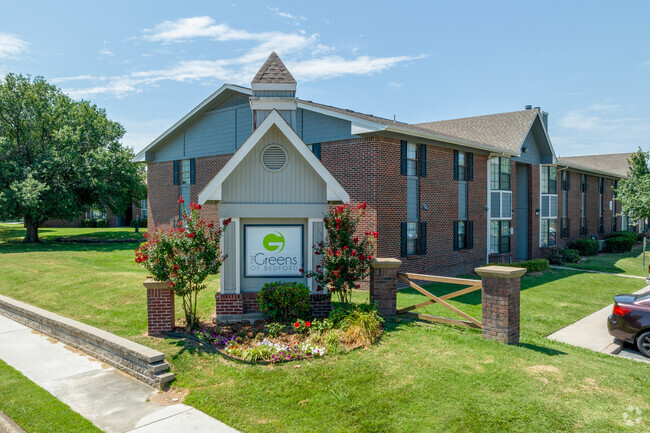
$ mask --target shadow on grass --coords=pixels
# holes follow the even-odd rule
[[[42,242],[33,244],[15,243],[8,243],[0,244],[0,254],[14,254],[21,253],[44,252],[112,252],[133,250],[138,247],[139,242],[107,243],[81,243],[67,242],[42,241]]]
[[[550,348],[529,343],[519,343],[517,346],[538,352],[547,355],[551,356],[566,355],[567,353],[562,351]]]

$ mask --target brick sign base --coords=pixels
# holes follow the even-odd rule
[[[175,325],[175,304],[174,293],[169,282],[159,282],[148,278],[143,284],[147,290],[148,324],[148,335],[153,336],[159,336],[164,332],[171,331]]]

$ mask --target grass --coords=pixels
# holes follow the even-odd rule
[[[102,328],[165,352],[177,377],[173,387],[191,389],[186,403],[245,432],[367,431],[371,432],[460,431],[505,432],[633,431],[624,424],[622,416],[628,405],[642,409],[644,421],[633,429],[640,432],[650,426],[650,377],[645,364],[592,352],[545,339],[547,335],[611,303],[613,295],[639,290],[645,281],[562,269],[522,278],[522,344],[513,347],[482,339],[477,330],[403,320],[389,320],[380,342],[371,348],[312,361],[273,366],[245,366],[202,351],[199,347],[172,339],[155,339],[146,336],[146,300],[142,282],[147,273],[133,263],[133,244],[87,245],[47,243],[40,245],[0,244],[3,266],[0,293]],[[200,294],[199,313],[206,319],[213,315],[218,280],[213,276],[209,288]],[[480,319],[480,293],[470,293],[449,302]],[[408,290],[398,293],[399,307],[424,301],[424,296]],[[436,295],[458,290],[461,286],[436,284],[429,287]],[[436,305],[417,311],[455,317]],[[368,292],[354,292],[354,302],[367,301]]]
[[[648,275],[648,267],[650,264],[650,252],[646,250],[645,268],[643,265],[643,255],[642,246],[637,245],[630,252],[622,253],[604,253],[589,257],[583,262],[574,264],[568,264],[564,266],[579,269],[592,270],[613,273],[617,273],[647,277]]]
[[[41,433],[62,432],[75,433],[102,432],[98,428],[46,391],[33,383],[19,372],[0,360],[0,409],[24,429],[32,433]]]
[[[140,238],[147,228],[140,228],[140,233],[135,233],[135,229],[127,227],[107,228],[80,228],[39,228],[39,235],[40,240],[48,243],[59,237],[78,238],[91,238],[100,240],[105,239],[129,239]],[[0,223],[0,244],[14,244],[22,242],[26,231],[21,224],[11,223]]]

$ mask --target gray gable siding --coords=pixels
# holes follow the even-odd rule
[[[247,95],[235,94],[226,99],[214,108],[204,114],[191,124],[157,145],[148,153],[156,162],[216,155],[232,154],[240,147],[252,133],[252,114]],[[358,136],[350,134],[352,122],[299,108],[296,113],[296,131],[305,143],[309,144],[358,138]]]
[[[222,184],[222,195],[221,204],[265,204],[269,203],[278,204],[318,204],[327,202],[327,187],[324,181],[298,152],[275,125],[260,140]],[[271,172],[263,168],[261,164],[261,154],[266,145],[275,143],[282,146],[288,154],[288,161],[286,167],[278,172]]]
[[[297,124],[296,129],[298,134],[306,144],[320,143],[325,142],[358,138],[358,136],[351,134],[351,122],[349,121],[306,110],[302,109],[297,109]]]
[[[513,161],[530,164],[548,164],[553,163],[553,157],[550,146],[542,128],[541,123],[539,119],[535,119],[521,147],[526,147],[526,152],[517,157],[513,158]]]

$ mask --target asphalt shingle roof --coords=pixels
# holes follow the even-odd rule
[[[279,57],[275,52],[272,52],[255,76],[252,81],[252,83],[279,83],[296,84],[296,81]]]
[[[607,154],[591,155],[567,157],[562,157],[558,158],[558,164],[565,164],[578,169],[582,168],[587,171],[596,171],[613,174],[622,177],[627,177],[629,169],[628,159],[631,153],[619,153],[615,154]]]
[[[415,124],[413,125],[437,134],[458,138],[463,140],[498,148],[513,152],[519,152],[521,146],[529,131],[533,121],[539,110],[537,108],[519,111],[472,117]]]

